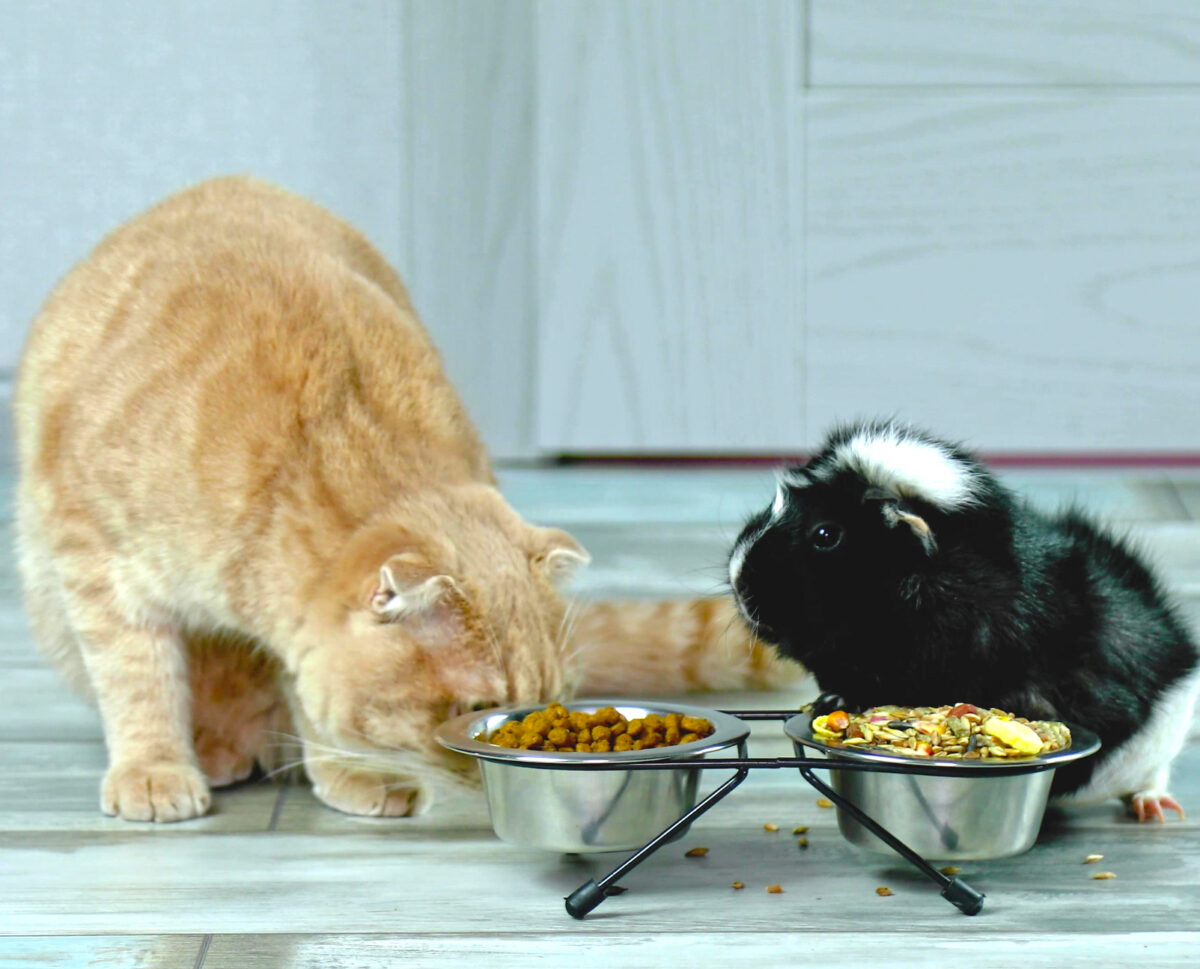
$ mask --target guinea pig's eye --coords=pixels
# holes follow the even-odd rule
[[[843,536],[843,529],[838,525],[831,522],[824,522],[817,525],[810,531],[809,536],[813,548],[819,551],[829,551],[834,549],[841,543]]]
[[[479,712],[490,708],[495,705],[487,701],[479,700],[470,704],[469,708],[470,712]]]

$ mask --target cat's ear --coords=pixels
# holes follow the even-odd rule
[[[451,607],[461,590],[451,576],[431,576],[416,569],[408,555],[395,555],[379,567],[379,578],[370,599],[371,612],[384,622],[399,622],[411,626],[427,638],[449,636],[457,610]]]
[[[542,574],[555,585],[559,585],[567,581],[579,570],[588,564],[591,558],[584,548],[568,533],[558,528],[536,528],[535,533],[535,547],[530,559],[531,567]]]

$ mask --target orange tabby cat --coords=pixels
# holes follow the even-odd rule
[[[280,733],[299,738],[305,770],[323,802],[351,814],[404,815],[418,808],[427,772],[449,762],[431,741],[435,724],[475,704],[539,703],[569,695],[586,674],[588,686],[616,691],[745,683],[786,676],[794,669],[746,639],[726,604],[665,607],[692,616],[674,654],[660,643],[647,650],[657,661],[639,666],[624,634],[639,608],[585,607],[570,643],[567,608],[555,587],[588,557],[567,532],[526,524],[496,491],[487,457],[397,276],[356,230],[300,198],[252,179],[224,177],[179,193],[115,231],[58,286],[34,323],[19,374],[15,403],[19,443],[18,546],[27,605],[38,641],[74,684],[96,698],[110,759],[100,795],[103,811],[130,819],[168,821],[200,816],[210,804],[209,788],[242,779],[269,757]],[[588,650],[587,638],[612,649]]]

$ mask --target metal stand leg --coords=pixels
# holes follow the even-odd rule
[[[614,869],[598,880],[589,880],[565,898],[565,906],[568,913],[576,919],[582,919],[610,895],[619,894],[624,890],[615,885],[616,880],[630,871],[738,786],[748,776],[749,768],[739,768],[733,776]]]
[[[982,908],[985,895],[957,877],[948,876],[934,868],[921,856],[893,835],[855,805],[814,776],[811,768],[801,768],[800,773],[808,783],[854,817],[861,824],[887,844],[924,874],[941,887],[941,895],[967,915],[976,915]]]

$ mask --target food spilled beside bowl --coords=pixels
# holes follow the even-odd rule
[[[700,770],[685,766],[716,752],[742,753],[750,729],[734,716],[689,705],[642,700],[592,699],[573,701],[566,706],[500,708],[468,714],[442,724],[434,736],[444,747],[477,758],[493,827],[499,838],[520,845],[574,853],[629,850],[642,846],[696,805]],[[628,771],[587,769],[596,765],[666,759],[680,762],[680,769]]]
[[[1054,721],[1031,721],[1008,712],[961,703],[942,707],[880,706],[856,714],[838,710],[815,718],[805,713],[786,721],[784,728],[800,757],[808,746],[829,758],[885,767],[924,762],[944,769],[938,776],[896,772],[830,771],[833,788],[925,858],[944,860],[978,860],[1005,857],[1027,851],[1035,842],[1049,797],[1054,769],[1099,750],[1099,739],[1087,729]],[[892,852],[846,810],[838,808],[839,829],[850,842],[869,851]]]

